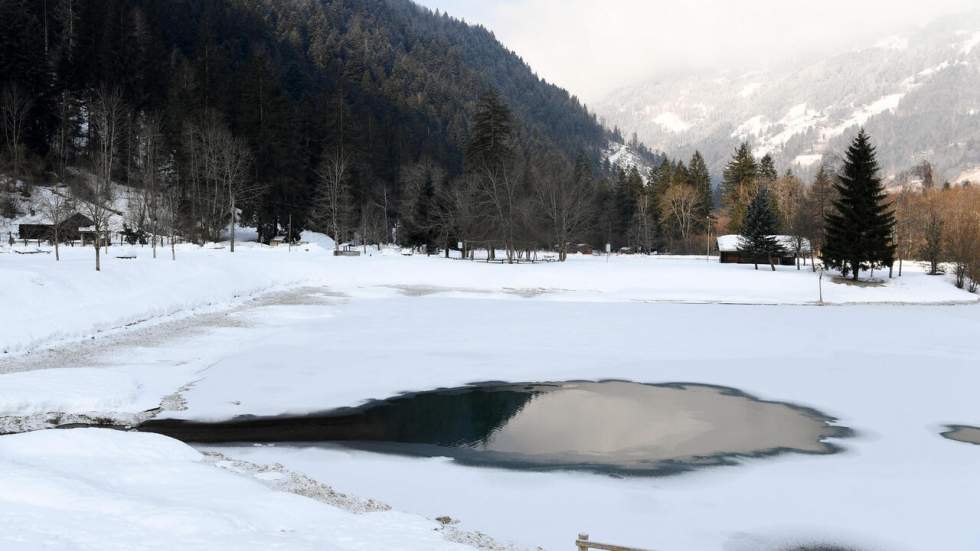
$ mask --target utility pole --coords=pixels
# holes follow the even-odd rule
[[[710,253],[711,221],[710,214],[706,218],[706,262],[710,264]]]
[[[824,304],[823,300],[822,289],[822,283],[824,272],[822,268],[819,273],[818,283],[819,289],[819,304],[822,305]]]

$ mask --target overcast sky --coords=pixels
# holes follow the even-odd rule
[[[613,89],[655,75],[683,69],[727,67],[751,68],[856,46],[947,14],[976,9],[979,0],[460,0],[415,0],[422,4],[488,27],[508,47],[517,52],[543,77],[562,86],[590,103]]]

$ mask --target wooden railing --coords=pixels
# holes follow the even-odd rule
[[[627,547],[601,543],[590,541],[588,534],[581,533],[576,541],[577,551],[587,551],[591,549],[597,550],[614,551],[650,551],[642,549]]]

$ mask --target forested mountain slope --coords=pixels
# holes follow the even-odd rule
[[[159,119],[166,160],[173,175],[187,180],[189,128],[206,127],[205,121],[215,120],[246,141],[252,158],[250,169],[257,195],[241,205],[259,227],[280,225],[289,212],[299,226],[308,214],[323,150],[341,143],[352,159],[350,177],[356,204],[382,203],[393,213],[400,190],[402,168],[426,159],[450,175],[463,171],[465,146],[478,99],[491,90],[498,92],[514,113],[516,132],[524,151],[553,152],[570,159],[583,155],[598,167],[611,133],[571,94],[540,79],[525,62],[498,42],[491,32],[403,0],[5,0],[0,6],[5,29],[0,38],[0,79],[17,85],[32,101],[22,141],[29,166],[41,180],[87,162],[90,105],[97,90],[111,87],[120,90],[127,111],[114,178],[127,183],[137,179],[140,140],[129,138],[150,119]]]

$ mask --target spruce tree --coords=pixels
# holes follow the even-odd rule
[[[710,175],[703,157],[699,151],[695,151],[690,161],[688,168],[690,182],[698,192],[700,204],[699,214],[701,218],[705,218],[710,214],[713,205],[713,201]]]
[[[468,160],[472,163],[481,163],[495,168],[499,165],[508,162],[514,155],[512,140],[513,126],[513,117],[511,111],[495,91],[491,90],[480,99],[474,119],[471,140],[467,149]]]
[[[722,188],[722,198],[724,205],[728,208],[731,221],[728,227],[735,233],[742,233],[747,204],[751,197],[750,190],[754,185],[759,175],[757,163],[747,142],[743,142],[735,152],[724,170]]]
[[[879,266],[890,266],[894,261],[895,247],[892,237],[895,220],[894,212],[886,203],[886,193],[880,177],[875,148],[866,132],[862,129],[849,147],[842,170],[834,187],[839,197],[833,202],[835,209],[825,217],[825,241],[821,257],[827,266],[839,270],[844,277],[850,276],[857,281],[861,269],[872,269]]]
[[[739,252],[752,258],[756,270],[758,270],[759,258],[767,258],[771,268],[775,272],[774,258],[782,255],[784,251],[776,236],[777,230],[777,219],[767,187],[761,187],[749,205],[745,220],[743,231],[739,241]]]
[[[435,193],[435,186],[432,173],[428,173],[414,202],[409,237],[413,246],[423,248],[427,255],[431,254],[435,248],[435,210],[436,206]]]
[[[774,182],[778,177],[774,161],[771,154],[767,154],[760,159],[758,168],[759,178],[767,184]]]

